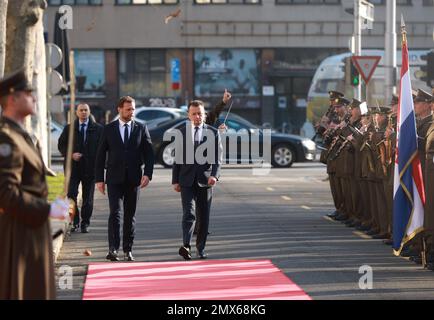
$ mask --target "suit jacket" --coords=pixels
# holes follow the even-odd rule
[[[0,262],[0,300],[7,299],[55,299],[55,285],[51,231],[49,217],[50,205],[47,201],[48,189],[45,177],[45,166],[40,153],[35,146],[29,134],[15,122],[6,118],[0,118],[0,251],[2,255]],[[32,281],[21,281],[25,279],[32,279]]]
[[[175,162],[172,168],[172,184],[180,184],[181,187],[191,187],[195,181],[203,185],[207,185],[209,176],[213,176],[219,179],[222,160],[222,145],[220,135],[218,130],[211,126],[204,124],[201,144],[205,143],[207,135],[214,137],[214,153],[215,157],[212,161],[201,164],[196,163],[187,164],[186,149],[187,151],[187,139],[191,138],[189,131],[187,134],[187,128],[190,129],[190,126],[184,126],[179,129],[182,134],[183,163],[176,163],[177,158],[175,154]],[[175,141],[176,146],[175,153],[180,151],[179,139]]]
[[[90,178],[95,178],[95,162],[98,145],[103,130],[103,126],[95,122],[90,117],[86,131],[86,139],[82,148],[80,148],[79,131],[79,120],[75,120],[73,153],[78,152],[82,153],[83,155],[80,161],[72,161],[72,167],[71,176],[79,176],[83,175]],[[68,124],[64,129],[58,141],[58,149],[65,159],[66,164],[66,158],[70,125]]]
[[[133,121],[130,136],[126,146],[121,137],[119,129],[119,120],[110,123],[105,126],[100,140],[96,158],[96,166],[95,168],[96,182],[104,182],[104,169],[107,162],[107,169],[105,182],[108,184],[122,184],[126,182],[136,186],[140,185],[141,177],[145,175],[152,179],[154,163],[154,156],[151,139],[147,126]]]

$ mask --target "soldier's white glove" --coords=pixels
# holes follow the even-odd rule
[[[51,205],[50,212],[50,216],[51,218],[64,220],[65,219],[69,216],[69,200],[66,198],[57,198]]]

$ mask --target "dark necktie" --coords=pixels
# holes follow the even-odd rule
[[[124,127],[124,143],[125,145],[128,141],[129,137],[128,127],[128,124],[125,124]]]
[[[195,127],[194,130],[195,130],[194,135],[194,144],[195,150],[199,144],[200,140],[199,142],[199,138],[198,135],[199,127]]]

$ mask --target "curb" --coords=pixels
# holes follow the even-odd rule
[[[53,252],[54,262],[56,262],[61,250],[65,236],[66,235],[69,223],[67,221],[53,220],[52,218],[51,223],[51,230],[52,230],[51,234],[53,235],[57,233],[57,232],[61,230],[62,232],[59,236],[54,239],[53,240]]]

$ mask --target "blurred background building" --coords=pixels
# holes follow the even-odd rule
[[[90,104],[97,119],[103,122],[105,111],[115,112],[115,104],[121,95],[130,95],[137,99],[137,106],[154,106],[179,107],[191,99],[202,99],[210,105],[220,100],[225,88],[233,93],[234,100],[233,111],[257,124],[267,123],[276,128],[287,126],[289,132],[298,133],[306,119],[306,110],[309,89],[316,69],[326,57],[349,51],[349,44],[353,31],[353,16],[345,12],[345,8],[351,5],[352,1],[338,0],[48,0],[49,7],[46,11],[45,23],[47,40],[52,43],[55,13],[61,5],[71,5],[73,9],[73,29],[68,31],[69,45],[75,52],[75,67],[77,79],[78,99]],[[397,16],[404,12],[409,38],[409,49],[428,49],[433,48],[434,0],[397,0]],[[384,49],[385,19],[385,0],[370,0],[375,6],[375,20],[373,29],[363,31],[362,45],[364,49]]]

